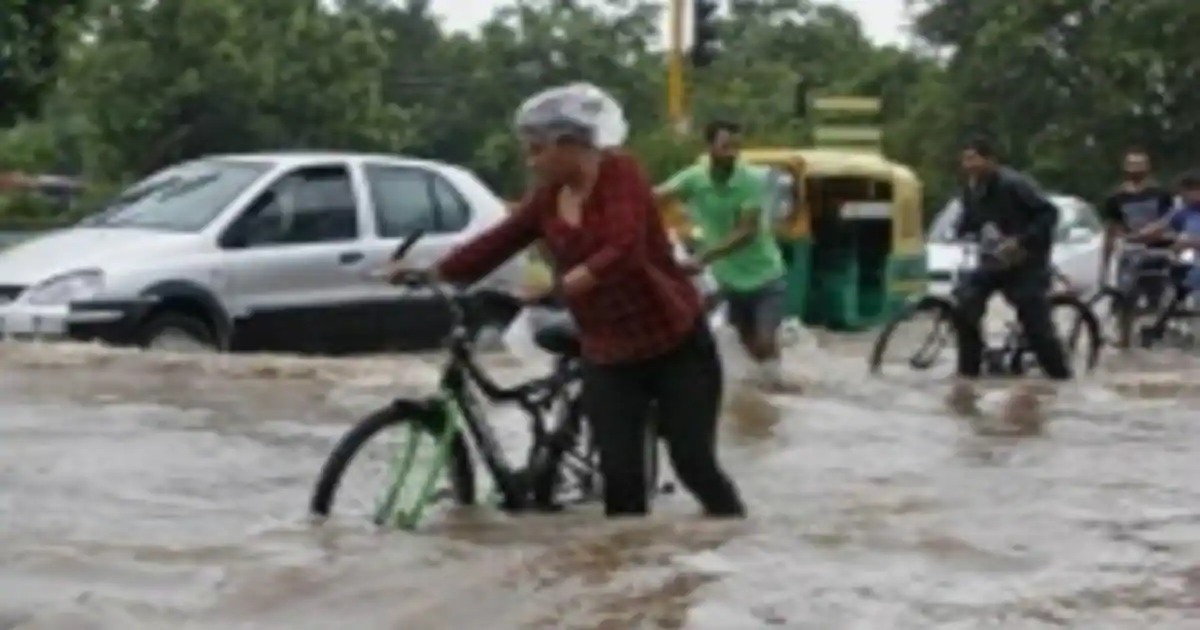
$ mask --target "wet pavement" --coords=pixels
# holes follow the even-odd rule
[[[978,417],[952,413],[944,402],[949,383],[918,376],[865,377],[866,339],[823,340],[821,348],[792,349],[788,367],[805,393],[767,398],[738,389],[731,394],[721,452],[754,512],[746,523],[704,522],[684,493],[660,498],[652,519],[606,523],[593,506],[558,514],[509,518],[486,509],[442,509],[417,533],[380,532],[349,516],[314,526],[304,513],[311,485],[332,444],[351,422],[395,393],[428,391],[436,378],[436,357],[327,360],[278,357],[168,356],[76,346],[0,345],[0,628],[86,630],[94,628],[466,629],[471,628],[891,629],[1200,628],[1200,423],[1200,362],[1168,353],[1107,358],[1103,371],[1054,392],[1041,391],[1031,410],[1023,383],[985,386]],[[538,369],[503,357],[492,360],[502,381],[512,382]],[[516,445],[524,425],[516,414],[499,409],[495,420]],[[1031,415],[1020,430],[1007,430],[1013,413]]]

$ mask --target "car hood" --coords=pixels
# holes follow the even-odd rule
[[[45,280],[56,275],[82,269],[105,269],[122,264],[133,257],[141,261],[154,260],[162,250],[177,250],[181,242],[194,239],[196,235],[122,228],[68,228],[50,232],[22,242],[0,252],[0,284],[28,286]]]

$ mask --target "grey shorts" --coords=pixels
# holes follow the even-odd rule
[[[741,335],[753,337],[763,334],[774,335],[783,322],[786,282],[781,278],[767,283],[756,289],[745,291],[724,290],[723,297],[725,298],[729,322]]]

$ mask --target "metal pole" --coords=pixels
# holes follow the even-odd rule
[[[681,133],[686,131],[686,118],[684,100],[684,80],[683,73],[684,57],[683,44],[685,0],[670,0],[670,16],[669,49],[667,83],[667,97],[668,119],[675,129]]]

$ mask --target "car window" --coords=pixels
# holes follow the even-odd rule
[[[239,237],[243,245],[248,247],[345,241],[357,238],[359,232],[356,203],[348,171],[344,166],[304,168],[287,174],[260,195],[232,229]]]
[[[1078,218],[1078,225],[1085,227],[1096,232],[1102,232],[1104,229],[1103,224],[1095,207],[1090,204],[1082,202],[1076,202]]]
[[[132,228],[186,232],[196,232],[205,228],[241,193],[269,170],[272,165],[265,163],[244,161],[210,159],[191,162],[169,168],[154,174],[129,187],[104,206],[100,211],[84,219],[78,224],[82,227]]]
[[[953,197],[936,216],[929,230],[928,240],[932,242],[952,242],[954,234],[954,230],[962,211],[961,200],[957,197]]]
[[[387,238],[404,237],[418,230],[433,231],[437,229],[436,206],[427,172],[418,168],[369,165],[365,168],[368,184],[373,202],[379,236]]]
[[[1066,198],[1055,198],[1054,202],[1059,206],[1060,213],[1056,236],[1058,240],[1066,240],[1073,229],[1082,228],[1094,233],[1099,233],[1103,231],[1103,226],[1096,211],[1091,205],[1076,199]]]
[[[470,214],[469,207],[462,195],[442,176],[431,174],[433,195],[437,211],[437,217],[439,230],[447,232],[456,232],[465,228],[470,220]]]

